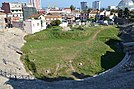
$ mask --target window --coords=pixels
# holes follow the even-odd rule
[[[39,26],[39,23],[37,23],[37,26]]]
[[[11,11],[14,12],[14,10]]]

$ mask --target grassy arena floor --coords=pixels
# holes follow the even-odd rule
[[[84,28],[84,31],[76,30],[78,29],[74,28],[73,31],[61,31],[57,29],[62,29],[59,27],[53,27],[35,34],[26,36],[25,39],[28,42],[22,47],[22,51],[23,51],[25,55],[24,54],[21,58],[24,63],[27,70],[31,70],[36,77],[38,78],[50,80],[50,81],[54,79],[60,80],[63,79],[80,79],[88,76],[92,76],[108,69],[111,68],[120,62],[124,55],[122,51],[118,51],[116,47],[118,45],[116,45],[119,41],[120,40],[118,36],[118,29],[113,26],[100,26],[96,27],[90,27]]]

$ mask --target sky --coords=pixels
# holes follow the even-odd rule
[[[41,4],[43,8],[44,7],[52,6],[61,7],[70,7],[71,3],[72,4],[76,7],[80,7],[80,2],[83,1],[88,2],[88,6],[91,7],[92,7],[92,2],[96,0],[42,0]],[[99,0],[97,1],[101,1],[101,7],[104,7],[105,8],[109,6],[113,5],[117,6],[118,4],[121,0]],[[0,4],[3,2],[28,2],[28,0],[0,0]]]

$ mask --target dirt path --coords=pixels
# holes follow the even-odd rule
[[[93,34],[92,40],[95,40],[97,36],[102,30],[97,31],[94,35]]]
[[[102,31],[104,30],[99,30],[95,32],[91,38],[92,39],[90,39],[85,42],[89,45],[91,44],[91,40],[95,40],[98,34]],[[72,60],[74,58],[80,53],[81,49],[79,50],[74,54],[73,53],[73,57]],[[75,72],[76,71],[71,62],[70,65],[71,70],[73,70]],[[75,79],[79,79],[77,78],[74,76]],[[70,61],[72,61],[71,59]]]

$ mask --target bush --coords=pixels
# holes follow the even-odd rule
[[[29,56],[27,54],[25,57],[25,62],[29,70],[33,72],[34,73],[38,72],[36,71],[36,67],[33,61],[32,63],[29,59]]]
[[[51,22],[51,25],[54,26],[58,26],[62,23],[61,22],[60,20],[55,20]]]
[[[76,29],[79,30],[84,30],[84,28],[80,26]]]

